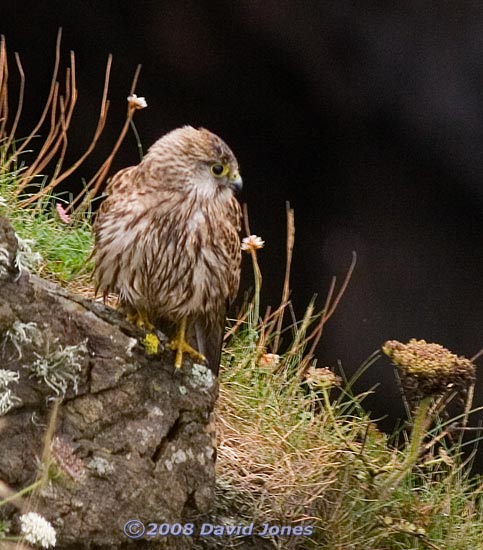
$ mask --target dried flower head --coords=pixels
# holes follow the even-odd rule
[[[328,368],[318,368],[312,365],[305,374],[305,378],[307,382],[312,388],[316,389],[320,389],[324,388],[328,389],[332,387],[339,387],[341,383],[342,379],[334,373]]]
[[[263,354],[262,354],[259,360],[259,366],[264,367],[275,367],[279,365],[280,361],[280,356],[277,354],[269,353],[265,353]]]
[[[43,548],[47,548],[54,547],[56,543],[56,534],[55,530],[47,520],[35,512],[30,512],[21,516],[20,515],[21,533],[29,543],[39,545]]]
[[[265,243],[261,238],[256,235],[251,235],[242,239],[241,249],[248,252],[254,251],[263,248]]]
[[[412,339],[406,344],[393,340],[384,343],[382,350],[393,362],[399,370],[404,389],[417,397],[429,395],[441,395],[450,390],[462,391],[475,381],[475,366],[467,358],[454,354],[439,344],[428,343],[424,340]]]
[[[129,107],[135,110],[137,110],[145,108],[148,106],[146,101],[144,97],[138,97],[135,93],[127,98],[128,103]]]

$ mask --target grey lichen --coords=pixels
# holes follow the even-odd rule
[[[34,352],[37,359],[28,367],[31,373],[31,377],[40,379],[59,396],[63,397],[70,385],[77,394],[80,373],[82,368],[81,363],[84,356],[87,352],[86,341],[76,345],[60,346],[53,351],[42,355]]]
[[[32,249],[35,244],[35,241],[31,239],[20,239],[17,233],[18,247],[17,254],[15,260],[15,264],[18,269],[21,270],[24,268],[35,271],[41,263],[42,263],[43,259],[40,253]]]
[[[2,341],[2,354],[4,353],[5,347],[9,342],[13,345],[16,351],[18,359],[22,358],[22,347],[27,344],[33,344],[39,347],[42,343],[42,333],[35,322],[24,323],[20,321],[15,321],[13,325],[3,334]]]
[[[199,364],[195,363],[192,368],[192,376],[191,385],[195,388],[197,388],[209,390],[213,386],[214,382],[214,376],[211,370],[204,366]]]
[[[151,408],[150,409],[148,413],[148,418],[164,417],[164,413],[159,407],[155,406]]]
[[[166,469],[169,471],[173,471],[173,465],[176,464],[180,464],[186,462],[188,457],[186,453],[182,449],[178,449],[172,454],[170,459],[166,459],[165,462]]]
[[[8,250],[4,247],[0,247],[0,280],[8,278],[10,273],[9,267],[10,265],[10,255]]]
[[[137,339],[133,338],[129,338],[128,340],[127,351],[128,356],[131,357],[132,355],[132,351],[138,343]]]
[[[102,457],[97,456],[92,458],[88,464],[87,467],[95,473],[99,477],[104,478],[108,477],[113,474],[115,470],[113,465],[106,459]]]
[[[16,405],[21,403],[21,399],[14,395],[11,390],[8,386],[13,382],[18,384],[19,378],[19,374],[13,371],[2,369],[0,369],[0,416],[4,415]]]

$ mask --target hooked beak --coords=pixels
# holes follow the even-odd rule
[[[230,185],[233,190],[237,193],[241,191],[243,186],[243,182],[241,177],[239,173],[238,172],[234,172],[230,177]]]

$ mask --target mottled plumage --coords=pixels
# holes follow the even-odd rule
[[[129,314],[136,314],[156,326],[165,328],[167,324],[187,323],[187,341],[206,357],[209,366],[214,372],[218,371],[227,304],[234,299],[238,289],[240,270],[240,206],[233,193],[241,187],[237,160],[228,146],[217,136],[207,130],[186,126],[168,133],[154,144],[139,165],[122,170],[113,177],[107,189],[107,197],[101,206],[94,225],[95,239],[94,252],[96,290],[104,294],[118,293],[121,307]]]

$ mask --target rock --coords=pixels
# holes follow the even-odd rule
[[[215,494],[215,451],[211,433],[211,415],[218,391],[218,382],[207,369],[186,359],[181,370],[174,372],[174,353],[162,350],[158,356],[148,356],[140,343],[145,333],[102,304],[85,299],[49,282],[18,271],[15,260],[17,243],[13,231],[4,219],[0,220],[0,369],[18,373],[18,381],[13,380],[1,391],[10,391],[11,406],[0,423],[0,479],[17,491],[36,481],[46,439],[51,443],[51,463],[48,482],[33,498],[35,509],[54,525],[57,531],[57,549],[123,548],[129,541],[123,531],[126,521],[134,519],[149,523],[185,523],[209,510]],[[191,548],[191,537],[157,537],[155,545],[139,541],[136,547]],[[55,399],[60,402],[52,436],[45,436]],[[15,520],[16,509],[8,506],[0,508],[0,514]]]

